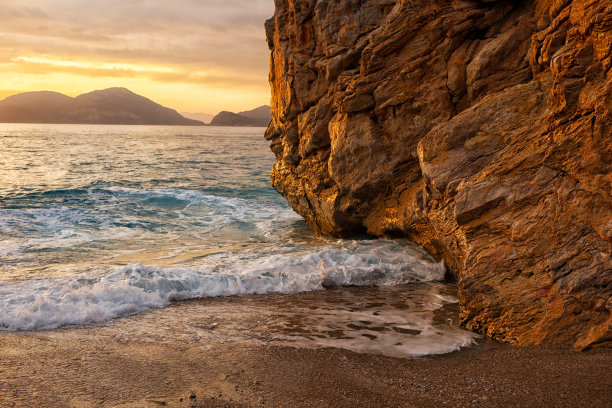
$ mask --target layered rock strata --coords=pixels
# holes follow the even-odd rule
[[[458,282],[462,325],[491,337],[515,344],[572,343],[578,348],[610,344],[612,337],[612,184],[611,91],[612,3],[601,0],[472,1],[366,0],[276,0],[276,15],[265,24],[271,51],[272,122],[265,135],[278,159],[272,171],[272,184],[318,234],[345,236],[366,232],[380,236],[408,237],[444,260]]]

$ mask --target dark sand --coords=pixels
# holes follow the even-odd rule
[[[577,352],[562,348],[517,348],[489,343],[439,357],[404,359],[354,353],[339,349],[304,349],[288,347],[226,344],[209,349],[143,341],[131,341],[57,336],[43,332],[35,333],[0,334],[0,407],[263,407],[431,407],[454,406],[520,407],[612,407],[612,350]]]
[[[412,297],[423,285],[380,289],[353,288],[289,295],[273,295],[218,298],[175,303],[166,308],[120,319],[105,325],[36,332],[0,333],[0,407],[270,407],[514,407],[612,407],[612,350],[575,351],[564,348],[517,348],[486,341],[458,352],[434,357],[414,358],[397,358],[332,348],[313,348],[315,344],[304,342],[298,348],[279,341],[277,336],[282,333],[317,338],[327,326],[317,328],[329,311],[335,319],[340,315],[359,318],[347,313],[346,307],[382,312],[414,306]],[[455,313],[452,305],[442,316],[444,321]],[[393,303],[381,306],[386,300]]]

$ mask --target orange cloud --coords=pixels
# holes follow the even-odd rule
[[[176,102],[171,106],[179,110],[215,112],[221,110],[243,110],[269,102],[269,89],[267,81],[269,55],[262,23],[273,13],[273,2],[268,0],[148,0],[91,2],[84,8],[80,0],[4,0],[0,6],[0,84],[0,97],[16,92],[45,89],[72,95],[109,86],[124,86],[158,101],[171,100]]]

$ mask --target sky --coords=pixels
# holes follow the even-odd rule
[[[269,54],[265,37],[264,22],[274,14],[274,0],[0,0],[0,99],[21,92],[44,90],[60,92],[72,96],[99,89],[125,87],[166,106],[185,112],[214,114],[222,110],[241,111],[270,103],[270,91],[268,82]]]

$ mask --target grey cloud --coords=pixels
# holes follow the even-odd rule
[[[244,78],[252,78],[252,71],[264,76],[260,82],[265,82],[269,58],[263,26],[264,21],[273,14],[273,0],[119,0],[93,1],[73,0],[3,0],[0,10],[0,55],[4,57],[39,54],[55,55],[75,59],[100,59],[114,62],[123,61],[143,62],[169,65],[180,64],[196,70],[214,69],[244,70]]]

